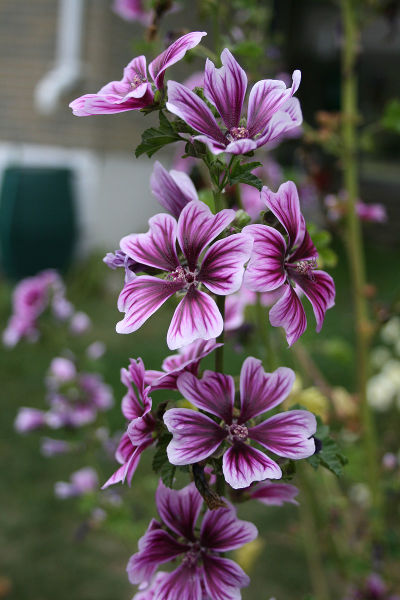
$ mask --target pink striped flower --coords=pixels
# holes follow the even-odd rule
[[[299,87],[301,75],[297,69],[293,74],[293,82],[291,88],[286,88],[285,82],[278,80],[261,80],[254,85],[250,93],[246,120],[242,118],[242,110],[247,87],[247,75],[227,48],[221,54],[222,67],[217,70],[211,61],[207,58],[204,81],[204,92],[207,99],[217,110],[221,118],[221,123],[217,120],[205,102],[187,87],[174,81],[168,81],[168,98],[167,107],[169,111],[181,118],[200,134],[194,138],[206,144],[215,155],[224,152],[235,154],[246,153],[279,138],[284,134],[301,124],[302,116],[299,101],[292,97]]]
[[[123,77],[120,81],[113,81],[105,85],[95,94],[87,94],[76,99],[69,105],[75,116],[88,116],[98,114],[110,114],[133,110],[139,110],[153,104],[154,98],[154,92],[152,84],[148,79],[145,56],[141,55],[135,58],[125,67]],[[149,64],[148,70],[157,90],[162,90],[164,86],[164,78],[166,69],[176,63],[183,58],[187,51],[198,45],[205,32],[191,32],[179,38]]]
[[[127,21],[135,22],[136,21],[140,23],[145,26],[149,26],[152,20],[152,11],[145,10],[142,0],[114,0],[113,8],[114,12],[122,18]]]
[[[130,423],[127,430],[122,436],[115,454],[116,459],[121,465],[101,488],[104,489],[117,483],[127,481],[129,485],[139,463],[142,452],[154,442],[153,435],[155,421],[151,412],[152,400],[149,395],[150,387],[145,384],[145,370],[143,362],[140,358],[135,361],[131,359],[128,369],[121,369],[121,380],[128,390],[122,401],[121,409],[124,416]]]
[[[151,178],[151,189],[153,194],[157,199],[163,208],[164,208],[176,218],[178,219],[184,207],[192,200],[198,200],[198,195],[195,187],[189,176],[184,171],[172,170],[168,171],[162,166],[160,162],[156,161],[154,165],[153,172]]]
[[[121,239],[120,247],[132,259],[143,264],[164,271],[165,278],[146,275],[141,275],[126,283],[119,297],[118,307],[121,312],[125,312],[125,318],[117,324],[117,333],[130,333],[137,330],[169,298],[179,292],[183,297],[176,308],[167,335],[167,343],[170,349],[176,349],[199,339],[208,340],[219,336],[223,328],[223,320],[215,301],[206,293],[200,289],[203,284],[212,294],[227,295],[239,290],[242,282],[245,264],[249,258],[252,246],[252,237],[242,234],[236,234],[217,241],[208,248],[200,261],[200,256],[235,218],[235,212],[226,208],[214,216],[206,205],[198,201],[192,201],[184,207],[177,222],[171,215],[159,214],[149,219],[150,230],[145,234],[133,234]],[[179,256],[176,245],[178,240]]]
[[[145,535],[139,540],[139,551],[130,558],[127,568],[129,579],[133,584],[149,584],[152,594],[142,596],[143,599],[176,600],[202,600],[208,598],[215,600],[238,600],[240,596],[240,588],[249,585],[249,578],[235,562],[220,555],[240,547],[256,538],[258,531],[252,523],[237,519],[235,508],[228,503],[227,507],[205,512],[199,531],[195,528],[204,502],[193,483],[178,491],[166,488],[160,480],[156,496],[156,504],[162,522],[152,520]],[[181,559],[180,565],[171,572],[152,579],[158,567],[164,563]]]
[[[281,292],[280,297],[269,313],[271,325],[276,327],[283,326],[286,332],[288,344],[292,345],[305,331],[307,324],[306,315],[299,296],[303,292],[312,305],[317,324],[317,331],[321,330],[326,311],[334,305],[335,287],[332,277],[322,270],[316,270],[318,253],[307,231],[304,218],[301,213],[299,199],[295,184],[289,181],[281,185],[276,194],[264,187],[261,193],[265,205],[274,215],[283,227],[287,235],[286,239],[280,232],[273,228],[262,224],[248,225],[242,230],[253,237],[254,243],[252,255],[246,271],[245,284],[250,290],[262,292]]]
[[[187,371],[192,373],[197,376],[200,360],[224,344],[214,342],[216,340],[196,340],[196,341],[180,349],[178,353],[167,357],[162,364],[162,371],[151,370],[147,370],[145,376],[145,382],[150,386],[152,391],[163,389],[170,389],[177,390],[177,379],[183,372]]]
[[[259,360],[248,356],[243,364],[240,377],[240,412],[238,417],[234,408],[235,390],[233,377],[206,370],[201,381],[190,373],[183,373],[178,380],[178,389],[199,411],[188,409],[169,409],[164,416],[164,421],[173,438],[167,449],[169,461],[176,465],[192,464],[207,459],[224,444],[228,446],[223,455],[223,473],[226,481],[235,489],[249,487],[253,482],[268,479],[278,479],[282,477],[281,469],[276,462],[250,444],[255,442],[278,456],[294,459],[306,458],[315,452],[314,434],[316,430],[316,419],[310,412],[302,410],[292,410],[275,415],[254,425],[253,420],[281,403],[288,395],[293,385],[295,376],[293,370],[282,367],[271,373],[265,373]],[[207,414],[218,417],[218,423]]]

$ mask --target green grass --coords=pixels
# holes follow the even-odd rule
[[[124,427],[119,405],[124,389],[119,380],[119,369],[127,364],[129,357],[141,356],[148,368],[158,368],[167,352],[165,337],[170,316],[170,306],[160,312],[159,317],[151,319],[137,334],[123,336],[115,334],[115,322],[121,317],[116,308],[116,297],[121,274],[109,274],[98,261],[77,268],[68,278],[69,296],[79,309],[86,310],[93,320],[93,330],[87,335],[67,342],[60,329],[46,327],[47,332],[38,344],[23,343],[13,350],[0,349],[1,398],[0,443],[0,576],[9,579],[12,591],[5,597],[16,600],[129,600],[134,590],[127,580],[125,569],[128,558],[136,549],[136,540],[144,531],[148,521],[155,513],[153,494],[157,481],[151,470],[151,450],[142,462],[130,490],[124,489],[127,518],[122,520],[117,513],[110,526],[99,526],[82,538],[83,511],[80,502],[57,500],[53,494],[54,481],[68,479],[70,473],[86,464],[89,454],[85,452],[49,459],[42,458],[39,451],[40,433],[20,436],[14,432],[13,422],[19,406],[45,407],[43,376],[52,357],[68,347],[78,353],[95,338],[107,343],[107,354],[99,364],[106,380],[115,389],[116,405],[103,420],[113,432]],[[239,507],[239,517],[253,519],[265,537],[265,546],[255,565],[251,587],[243,592],[244,600],[267,600],[275,595],[278,600],[299,600],[311,592],[299,527],[299,515],[297,507],[270,508],[254,503]],[[323,331],[318,337],[313,330],[313,318],[309,312],[309,327],[304,339],[321,368],[333,384],[352,386],[354,381],[354,355],[352,349],[352,323],[351,302],[346,272],[341,262],[334,274],[338,291],[336,308],[328,313]],[[369,265],[372,279],[385,299],[390,300],[395,292],[391,267],[387,262],[388,249],[369,248]],[[234,352],[231,343],[226,356],[227,371],[238,374],[244,356]],[[1,323],[5,323],[9,313],[10,287],[4,284],[0,296]],[[94,454],[103,481],[113,471],[114,463]],[[292,364],[291,351],[283,350],[280,360],[282,364]],[[321,535],[329,535],[329,522],[321,523]],[[115,291],[107,291],[105,279],[115,287]],[[275,331],[273,336],[280,341],[280,333]],[[257,342],[253,342],[253,351],[257,351]],[[320,484],[317,476],[313,484]]]

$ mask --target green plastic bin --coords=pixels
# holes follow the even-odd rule
[[[2,268],[6,275],[14,280],[35,274],[43,269],[52,268],[63,271],[68,267],[72,258],[77,236],[76,212],[71,170],[66,168],[20,167],[9,167],[4,171],[0,199],[0,243]]]

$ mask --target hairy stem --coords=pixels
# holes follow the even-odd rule
[[[342,50],[342,157],[343,180],[347,195],[348,207],[346,225],[347,251],[352,283],[355,321],[358,390],[366,458],[366,470],[372,501],[371,527],[374,539],[378,540],[382,534],[381,519],[382,498],[379,481],[379,468],[376,435],[372,412],[367,401],[366,389],[368,374],[369,348],[371,333],[371,327],[368,316],[368,308],[365,293],[366,281],[363,244],[361,226],[356,210],[356,204],[359,193],[358,186],[358,175],[356,133],[357,109],[357,82],[355,72],[355,66],[357,55],[358,33],[354,0],[341,0],[341,10],[344,32],[344,38]]]
[[[215,350],[215,371],[223,373],[224,369],[224,346],[222,345]],[[217,305],[220,312],[222,316],[223,322],[225,317],[225,296],[217,296]],[[224,343],[224,328],[222,332],[216,341],[222,344]]]

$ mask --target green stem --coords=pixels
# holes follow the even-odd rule
[[[299,465],[297,470],[301,485],[302,497],[299,507],[304,544],[309,573],[314,593],[316,599],[321,600],[330,600],[329,586],[326,578],[323,561],[318,530],[312,504],[313,500],[312,495],[312,487],[310,484],[308,475],[306,471],[306,465]]]
[[[215,354],[215,371],[223,373],[224,371],[224,365],[223,361],[224,357],[224,344],[216,349]],[[222,316],[223,322],[225,317],[225,296],[217,296],[217,305],[220,312]],[[216,341],[222,344],[224,343],[224,328],[222,332]]]
[[[371,326],[369,322],[367,301],[365,295],[366,281],[364,255],[361,225],[356,210],[356,203],[359,195],[358,184],[358,176],[356,132],[357,110],[357,84],[355,72],[355,64],[357,56],[358,33],[354,0],[341,0],[341,10],[344,32],[344,40],[342,52],[342,163],[344,187],[347,193],[348,208],[346,224],[347,250],[353,289],[357,359],[357,368],[358,390],[366,458],[366,470],[372,501],[371,525],[373,538],[377,540],[381,537],[382,531],[381,517],[382,501],[379,480],[379,467],[376,435],[372,412],[368,404],[366,392],[368,374],[369,348],[371,333]]]
[[[261,294],[257,292],[256,309],[256,323],[262,346],[264,358],[263,361],[264,367],[269,371],[275,370],[276,363],[271,342],[269,326],[268,320],[265,308],[261,302]]]

